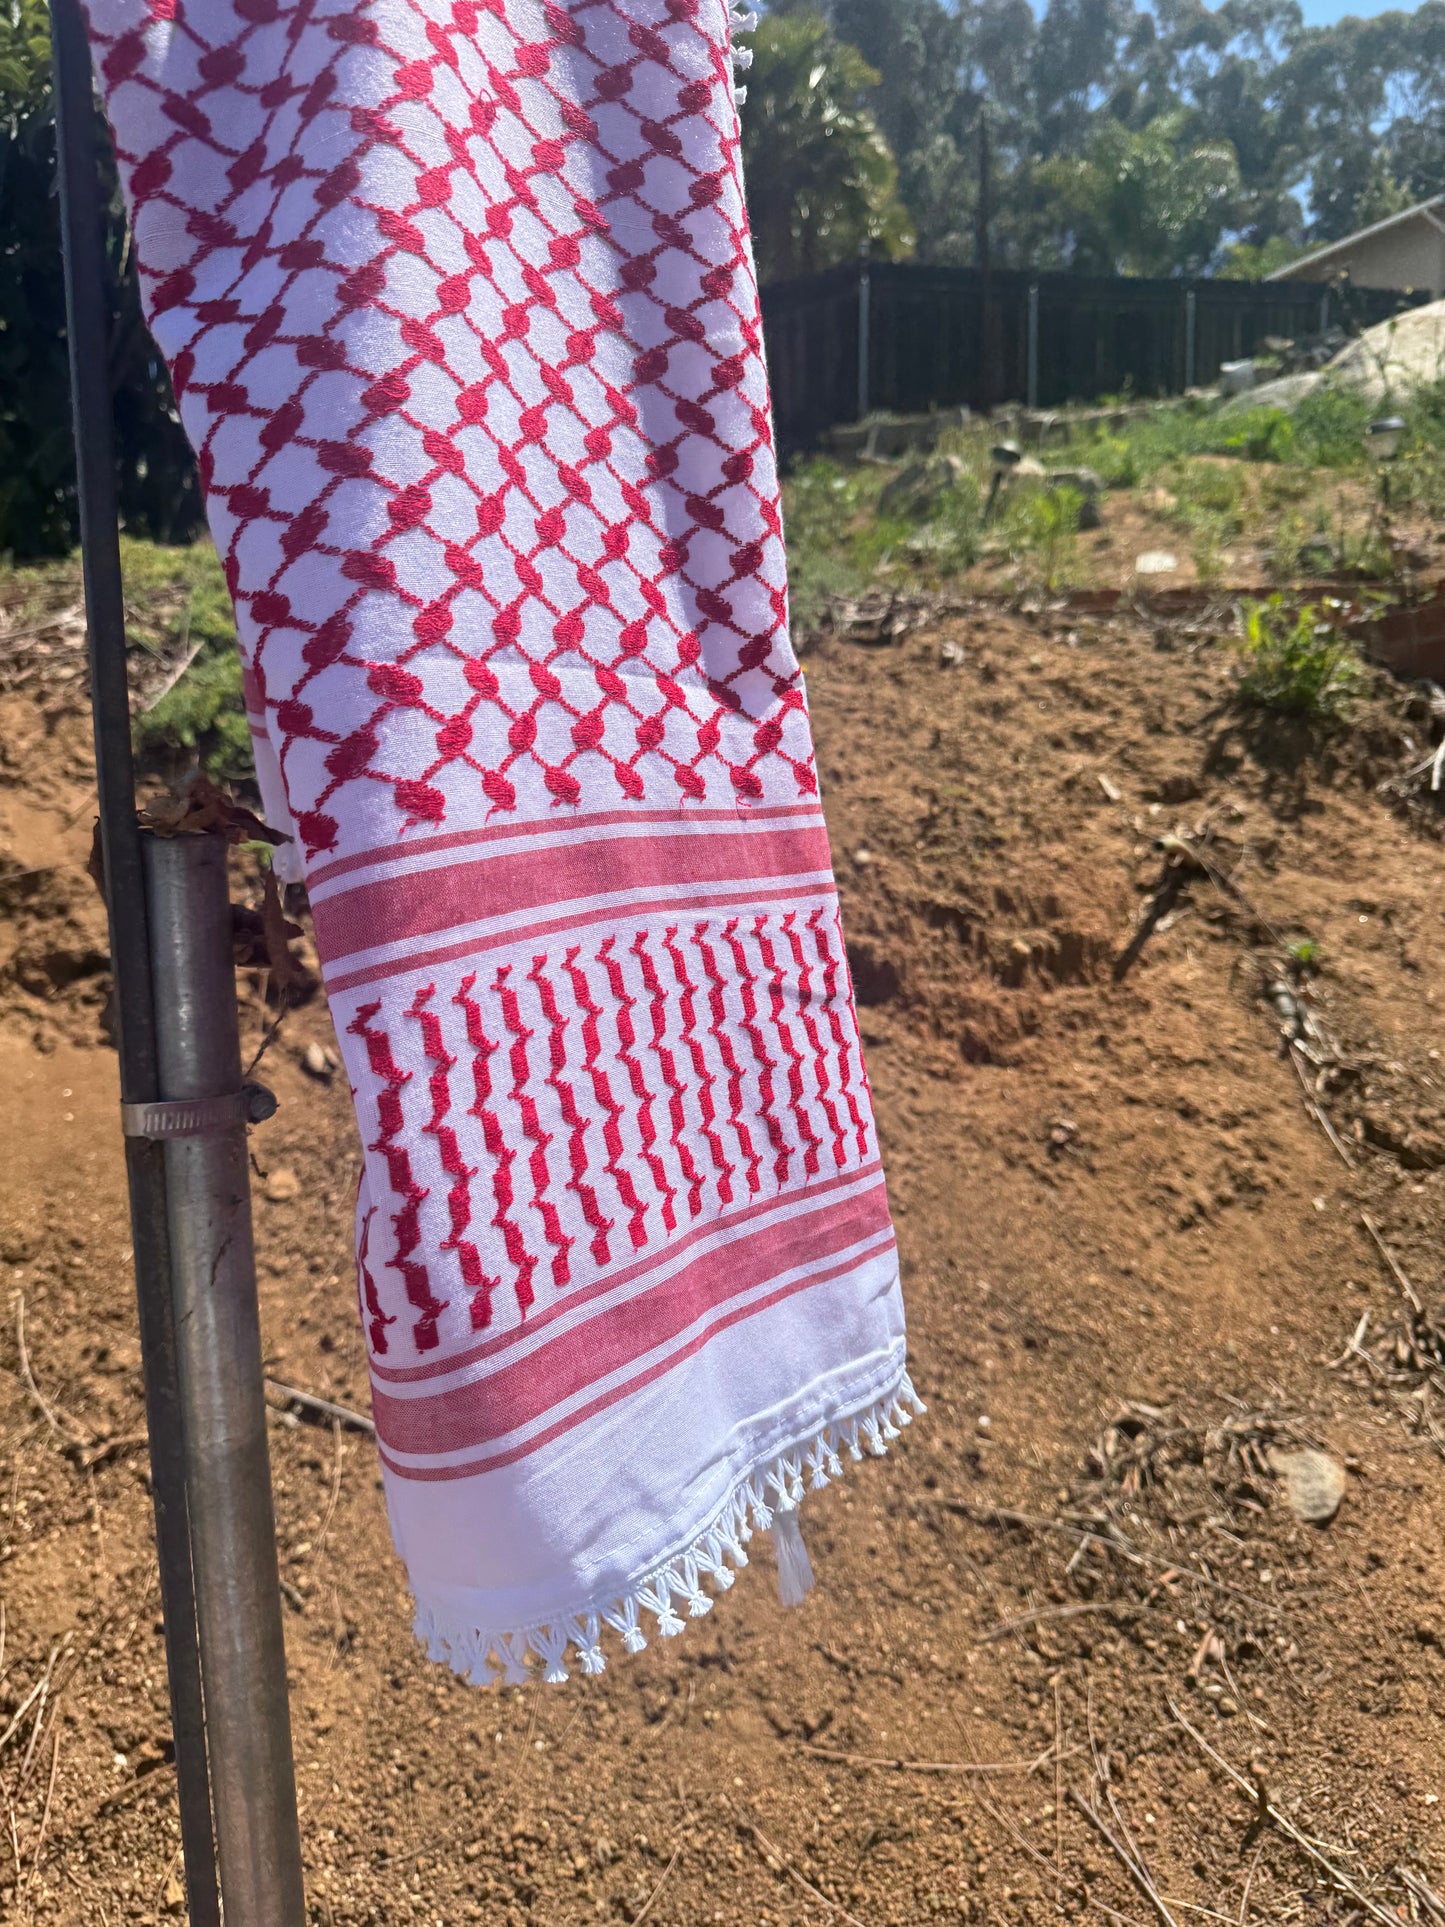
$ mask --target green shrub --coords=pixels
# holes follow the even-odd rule
[[[195,752],[206,772],[218,781],[235,781],[252,773],[252,757],[249,730],[244,712],[240,658],[233,643],[224,650],[201,655],[173,689],[136,726],[140,747],[153,753],[182,747]]]
[[[1239,645],[1246,666],[1238,688],[1242,699],[1253,706],[1319,721],[1341,721],[1348,713],[1362,683],[1362,671],[1354,649],[1316,605],[1306,604],[1291,614],[1282,597],[1274,594],[1264,603],[1255,601],[1244,604]]]
[[[790,612],[793,629],[799,635],[818,626],[832,597],[858,595],[866,585],[866,578],[849,551],[845,532],[860,509],[860,472],[845,470],[834,461],[819,458],[796,465],[784,483],[784,527],[788,559]]]
[[[194,661],[173,688],[150,710],[135,720],[137,752],[163,762],[191,751],[214,780],[237,781],[252,773],[252,759],[232,610],[219,558],[207,542],[180,549],[127,539],[122,544],[129,635],[132,645],[170,659],[198,646]]]
[[[1293,415],[1294,459],[1308,467],[1359,468],[1368,460],[1365,435],[1369,422],[1379,411],[1358,389],[1323,382],[1304,398]]]

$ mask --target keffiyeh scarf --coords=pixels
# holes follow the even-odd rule
[[[194,447],[236,611],[262,793],[304,876],[365,1152],[357,1209],[358,1284],[389,1514],[431,1651],[476,1681],[601,1669],[610,1627],[628,1651],[708,1610],[755,1529],[771,1529],[785,1599],[811,1583],[795,1511],[849,1457],[882,1450],[911,1407],[896,1264],[798,668],[787,638],[784,560],[756,289],[741,192],[730,14],[716,0],[90,0],[93,53],[133,219],[147,311]]]

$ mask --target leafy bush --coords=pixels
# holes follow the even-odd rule
[[[1274,594],[1266,601],[1244,604],[1239,646],[1247,664],[1238,689],[1242,699],[1253,706],[1319,721],[1340,721],[1347,715],[1362,683],[1362,670],[1353,647],[1315,604],[1306,604],[1291,614],[1282,597]]]

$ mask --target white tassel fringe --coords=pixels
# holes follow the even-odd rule
[[[706,1615],[714,1603],[700,1583],[706,1575],[719,1593],[733,1585],[734,1571],[748,1564],[744,1545],[754,1531],[770,1530],[776,1562],[779,1597],[784,1608],[800,1605],[815,1584],[797,1513],[806,1489],[819,1490],[843,1473],[840,1446],[852,1461],[886,1452],[886,1444],[924,1408],[905,1373],[898,1386],[863,1413],[832,1426],[754,1470],[735,1486],[716,1517],[688,1548],[662,1567],[643,1576],[626,1597],[596,1602],[574,1614],[525,1629],[487,1631],[460,1622],[419,1599],[414,1630],[430,1656],[478,1686],[525,1683],[539,1671],[548,1684],[567,1681],[569,1648],[584,1674],[601,1674],[606,1664],[600,1643],[602,1626],[613,1629],[626,1653],[641,1652],[647,1643],[640,1614],[651,1614],[654,1634],[670,1639],[685,1631],[689,1619]]]
[[[753,52],[751,48],[740,47],[736,44],[738,35],[755,31],[759,24],[759,14],[744,0],[728,0],[729,52],[735,76],[753,65]],[[738,84],[734,79],[734,99],[740,106],[747,97],[747,88]]]

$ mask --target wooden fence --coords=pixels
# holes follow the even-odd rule
[[[1223,363],[1252,355],[1268,336],[1299,338],[1339,325],[1356,332],[1411,305],[1414,297],[1388,290],[1325,287],[1310,283],[1159,280],[873,263],[845,266],[765,288],[762,303],[778,440],[784,450],[806,449],[827,429],[874,409],[910,413],[965,404],[978,411],[1008,401],[1047,407],[1123,394],[1162,396],[1214,381]]]

